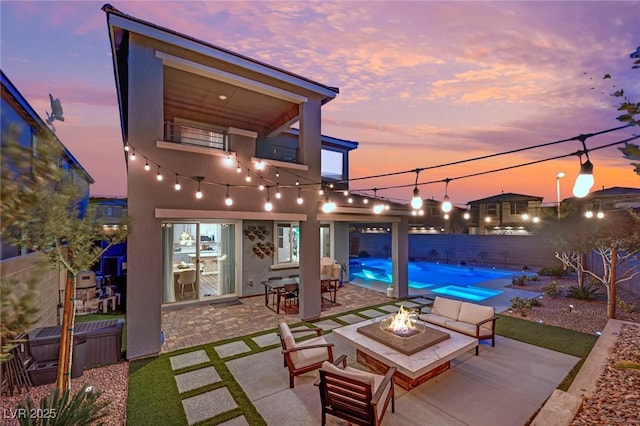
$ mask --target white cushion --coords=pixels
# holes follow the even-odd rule
[[[439,326],[444,327],[446,326],[446,322],[451,320],[450,318],[434,314],[419,314],[419,319]]]
[[[391,389],[391,384],[392,378],[387,384],[380,398],[376,407],[376,414],[379,419],[382,415],[385,402]],[[374,386],[373,393],[375,393],[380,385],[385,376],[374,374],[374,382],[375,380]]]
[[[458,318],[459,321],[471,324],[475,324],[493,317],[495,315],[495,311],[494,307],[481,305],[465,302],[463,302],[460,311]],[[486,322],[480,327],[491,331],[493,322]]]
[[[296,343],[294,338],[290,330],[290,329],[286,323],[283,322],[279,324],[280,332],[281,335],[283,339],[285,347],[285,349],[292,349],[296,347]]]
[[[321,347],[319,348],[314,348],[303,350],[294,351],[290,353],[293,364],[296,369],[303,368],[329,359],[329,352],[328,347]],[[297,343],[295,348],[300,348],[302,347],[323,344],[327,344],[326,340],[321,336],[306,341]]]
[[[372,387],[372,393],[374,393],[375,381],[375,377],[377,375],[353,368],[347,367],[343,370],[331,363],[332,362],[325,361],[322,365],[321,369],[327,372],[342,376],[346,378],[368,384]]]
[[[434,301],[432,308],[431,313],[446,317],[454,320],[458,320],[458,316],[463,302],[458,301],[437,296]]]
[[[476,327],[475,325],[458,321],[450,321],[446,323],[446,328],[474,337],[476,336]]]

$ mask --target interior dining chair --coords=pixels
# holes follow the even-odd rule
[[[272,301],[271,300],[272,307],[276,308],[277,303],[277,299],[278,293],[281,290],[270,288],[270,293]],[[280,276],[271,276],[273,277],[268,277],[267,281],[274,281],[281,280],[284,278]]]
[[[294,301],[296,306],[298,305],[298,284],[286,284],[283,289],[281,295],[284,299],[285,307],[285,312],[288,313],[288,306],[293,307]]]
[[[184,293],[184,287],[187,285],[191,285],[192,290],[195,294],[196,271],[195,269],[191,270],[182,271],[178,279],[178,283],[181,287],[181,295],[185,294]]]

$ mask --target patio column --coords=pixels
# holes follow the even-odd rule
[[[318,212],[318,190],[306,191],[303,208],[308,220],[300,222],[300,283],[299,306],[299,317],[304,320],[318,318],[321,314],[320,269],[320,223],[317,218]],[[309,167],[309,177],[319,182],[321,174],[320,154],[321,150],[321,105],[319,99],[311,98],[306,102],[300,105],[300,125],[299,135],[300,157],[301,162]]]
[[[408,297],[408,253],[409,249],[408,238],[408,216],[402,216],[400,223],[392,223],[392,269],[393,279],[394,297],[399,298],[404,298]]]

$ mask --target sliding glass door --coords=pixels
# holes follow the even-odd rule
[[[163,303],[188,302],[236,294],[236,231],[238,227],[235,223],[203,222],[167,222],[163,225]]]

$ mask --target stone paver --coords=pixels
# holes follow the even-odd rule
[[[226,387],[225,387],[184,399],[182,402],[187,419],[189,425],[211,418],[221,413],[238,407],[232,396]]]
[[[385,313],[372,309],[368,309],[370,310],[361,311],[358,313],[364,315],[370,318],[372,318],[380,316],[385,315]]]
[[[239,416],[223,423],[220,423],[221,426],[249,426],[248,422],[244,416]]]
[[[332,320],[325,320],[314,323],[315,326],[324,330],[330,330],[334,328],[341,327],[342,325]]]
[[[262,348],[270,346],[276,344],[280,344],[280,340],[279,336],[275,333],[269,333],[264,335],[253,337],[252,339],[256,344]]]
[[[433,301],[429,299],[423,298],[416,298],[412,299],[412,301],[417,303],[425,305],[429,305],[433,303]]]
[[[221,379],[218,373],[214,367],[211,366],[181,374],[175,376],[175,380],[178,388],[179,393],[181,393],[221,381]]]
[[[190,352],[183,354],[170,357],[171,366],[173,371],[188,367],[204,363],[211,362],[208,356],[204,350],[198,350],[196,351]]]
[[[385,305],[377,308],[378,309],[391,313],[397,313],[399,309],[399,306],[393,305]],[[403,305],[405,304],[403,303],[402,303]]]
[[[243,341],[238,341],[213,347],[221,358],[224,358],[251,351],[248,345]]]
[[[420,304],[409,301],[400,301],[398,303],[406,308],[415,308],[419,306],[420,306]]]
[[[349,324],[352,324],[363,321],[366,319],[362,317],[354,314],[347,314],[349,315],[340,316],[336,318],[338,319],[345,322]]]

